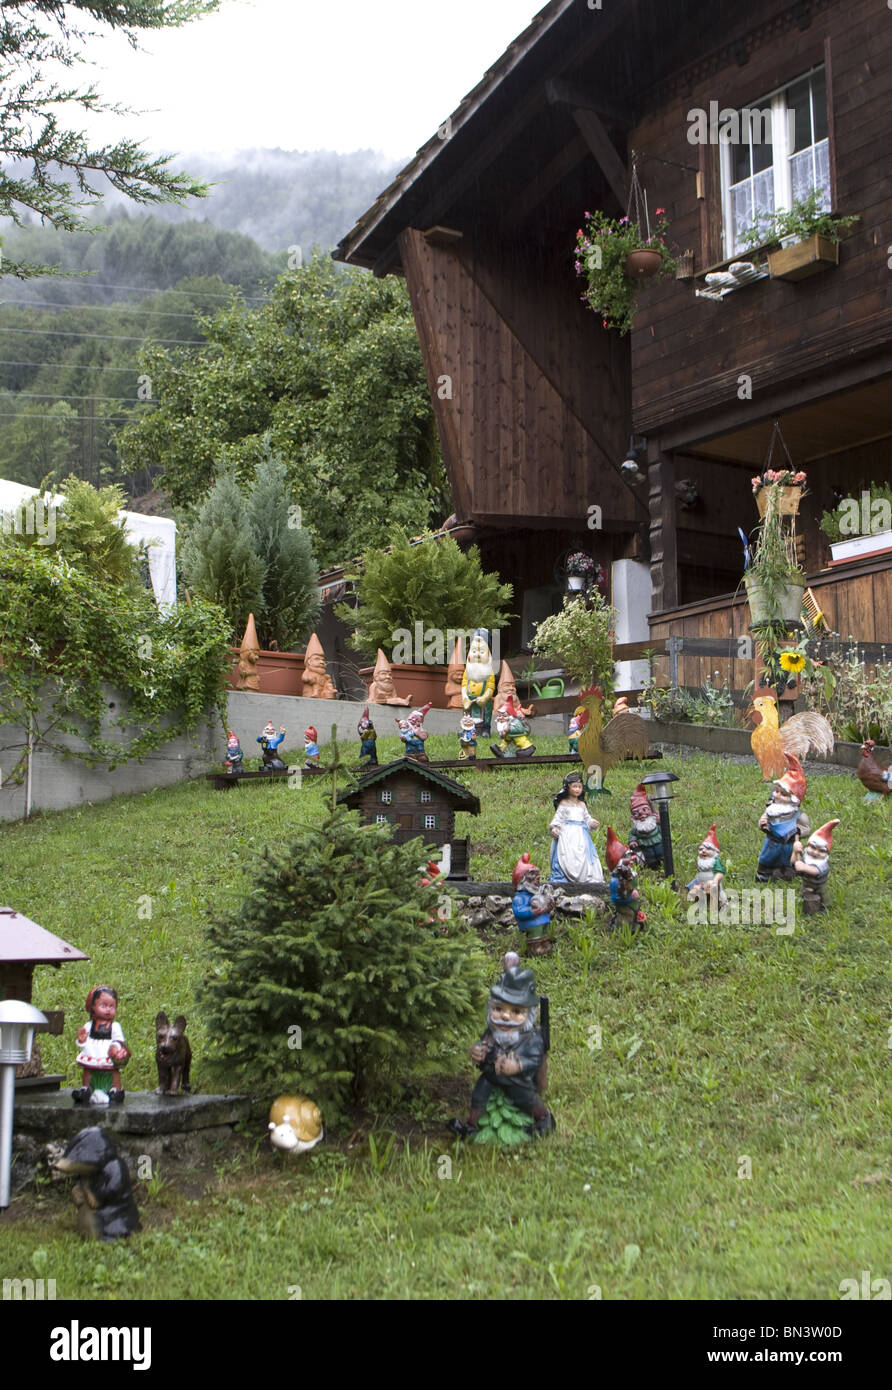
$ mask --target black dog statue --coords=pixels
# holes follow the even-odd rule
[[[62,1156],[53,1163],[54,1170],[61,1175],[87,1179],[74,1185],[72,1195],[78,1210],[78,1227],[83,1238],[108,1242],[128,1237],[132,1232],[141,1230],[138,1210],[132,1192],[128,1168],[107,1131],[97,1126],[83,1129],[68,1143]]]

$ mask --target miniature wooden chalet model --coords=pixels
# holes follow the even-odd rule
[[[51,964],[57,967],[68,961],[85,961],[90,958],[73,946],[57,937],[12,908],[0,906],[0,999],[13,999],[32,1003],[33,970],[36,965]],[[42,1075],[39,1047],[35,1044],[31,1061],[16,1071],[16,1087],[58,1088],[63,1077]],[[58,1036],[63,1032],[64,1014],[62,1010],[44,1010],[49,1024],[44,1030]]]
[[[393,828],[395,842],[402,843],[417,837],[427,844],[443,847],[444,868],[449,877],[467,877],[469,858],[469,837],[454,839],[455,812],[480,813],[479,799],[458,782],[410,758],[402,758],[373,770],[361,778],[354,789],[339,796],[338,800],[349,807],[360,811],[362,820],[365,824],[389,823]]]

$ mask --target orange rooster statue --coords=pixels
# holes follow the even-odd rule
[[[627,708],[619,711],[605,725],[603,721],[603,694],[599,685],[581,691],[575,716],[579,727],[578,752],[586,768],[600,767],[602,775],[628,756],[641,761],[648,756],[650,733],[647,722]]]
[[[874,755],[875,742],[868,738],[862,746],[861,752],[862,756],[857,771],[857,776],[866,790],[865,801],[870,802],[876,801],[878,797],[892,794],[892,768],[882,766]]]
[[[786,769],[785,754],[790,753],[802,761],[812,752],[827,758],[833,753],[834,737],[830,724],[824,716],[808,711],[795,714],[780,727],[775,698],[766,695],[753,699],[753,709],[761,716],[761,721],[751,734],[751,748],[761,767],[765,782],[782,777]]]

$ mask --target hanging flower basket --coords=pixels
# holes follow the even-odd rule
[[[659,274],[663,266],[663,256],[661,252],[648,246],[631,252],[627,256],[625,262],[625,273],[630,279],[645,278],[651,278]]]
[[[757,575],[746,574],[744,578],[751,618],[752,627],[781,620],[793,623],[800,621],[805,584],[791,581],[778,593],[776,601],[772,601]]]
[[[633,169],[628,214],[620,219],[609,218],[603,212],[586,213],[583,227],[577,232],[575,270],[587,282],[582,301],[600,316],[604,328],[615,327],[624,335],[629,331],[636,308],[637,293],[642,282],[675,277],[678,265],[664,240],[668,226],[663,208],[657,208],[652,224],[648,213],[646,198],[638,180],[637,169],[633,163]]]
[[[798,514],[800,501],[804,490],[802,485],[787,485],[773,484],[769,483],[763,484],[755,494],[760,517],[764,517],[769,503],[769,487],[773,486],[776,490],[778,514],[789,516]]]

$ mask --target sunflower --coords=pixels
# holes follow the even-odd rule
[[[785,652],[780,657],[780,664],[781,668],[790,673],[797,674],[802,671],[806,664],[806,658],[801,652]]]

